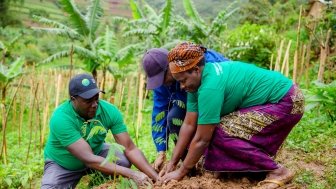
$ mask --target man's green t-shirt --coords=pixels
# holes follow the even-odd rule
[[[221,117],[242,108],[269,103],[277,103],[286,94],[293,84],[291,80],[282,75],[281,73],[260,68],[254,65],[235,61],[228,62],[223,62],[219,63],[205,64],[202,74],[201,85],[196,93],[188,93],[187,108],[187,112],[198,112],[198,124],[214,124],[219,123]]]
[[[127,132],[127,130],[120,112],[115,106],[103,100],[99,100],[98,107],[95,117],[87,121],[86,121],[76,113],[70,100],[60,105],[53,113],[50,122],[50,132],[48,141],[45,148],[44,155],[44,159],[54,161],[61,166],[69,170],[78,170],[82,169],[86,166],[68,151],[67,147],[82,138],[87,141],[95,154],[98,154],[101,150],[108,130],[111,130],[112,134],[117,134]]]

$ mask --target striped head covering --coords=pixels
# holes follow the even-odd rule
[[[169,66],[171,73],[177,73],[186,71],[192,68],[204,57],[204,53],[206,50],[206,48],[200,45],[194,44],[189,42],[185,42],[178,45],[169,52],[168,55]]]

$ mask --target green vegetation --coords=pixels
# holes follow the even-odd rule
[[[317,1],[308,5],[305,1],[289,0],[285,1],[243,0],[237,1],[163,0],[152,2],[140,0],[124,0],[117,6],[129,8],[123,9],[130,17],[112,14],[108,1],[92,0],[36,0],[14,1],[5,0],[0,2],[0,73],[1,99],[0,188],[39,188],[43,169],[43,150],[48,132],[48,121],[54,108],[68,97],[67,86],[69,79],[74,73],[91,72],[96,76],[99,86],[107,92],[101,97],[112,102],[122,110],[130,135],[149,160],[153,162],[156,156],[155,148],[151,137],[151,121],[152,93],[145,91],[145,80],[139,65],[143,54],[147,49],[155,47],[164,47],[169,49],[181,41],[192,41],[218,51],[231,59],[246,61],[274,70],[280,71],[295,81],[304,91],[306,99],[306,111],[301,121],[289,135],[283,149],[286,156],[285,164],[297,173],[294,182],[298,187],[315,189],[324,188],[333,188],[336,184],[336,115],[336,1],[326,1],[331,4],[322,4]],[[106,179],[97,175],[84,177],[77,188],[86,188],[104,183]],[[135,184],[124,178],[114,179],[116,188],[132,188]],[[177,136],[171,136],[169,145],[173,147],[173,141]],[[174,123],[180,125],[182,120],[175,119]],[[180,107],[186,107],[184,103],[176,102]],[[110,133],[107,142],[113,144]],[[163,114],[159,114],[155,119],[160,120]],[[155,127],[158,131],[163,128]]]

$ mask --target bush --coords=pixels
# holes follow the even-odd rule
[[[230,59],[253,63],[263,67],[268,67],[270,61],[269,57],[271,57],[272,52],[276,45],[276,36],[274,31],[270,28],[266,26],[261,26],[253,24],[245,24],[231,31],[224,37],[225,41],[224,45],[225,53]]]

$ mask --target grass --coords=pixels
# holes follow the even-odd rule
[[[288,157],[285,161],[291,168],[296,170],[297,174],[294,182],[303,188],[313,189],[332,188],[336,185],[336,158],[335,160],[336,151],[334,147],[336,140],[334,136],[336,129],[335,124],[330,121],[327,116],[317,110],[310,112],[306,112],[300,123],[295,127],[288,137],[284,148],[287,152]],[[38,151],[38,135],[33,134],[32,151],[28,160],[28,164],[25,164],[29,136],[28,121],[28,115],[26,111],[24,120],[25,125],[21,145],[18,144],[17,125],[15,120],[10,120],[8,133],[7,137],[8,141],[10,162],[7,166],[1,165],[0,170],[0,178],[1,188],[10,185],[10,188],[16,188],[22,186],[25,188],[36,188],[40,187],[40,183],[43,170],[43,153]],[[143,111],[143,122],[140,128],[140,133],[137,146],[143,151],[149,162],[153,162],[156,156],[156,152],[151,135],[151,115],[150,111]],[[106,181],[98,177],[85,176],[79,184],[77,188],[86,188],[90,182],[96,185]],[[124,112],[126,107],[120,107],[125,117],[129,118],[126,121],[131,138],[136,142],[132,116],[126,114],[134,111]],[[152,100],[150,98],[145,101],[144,109],[150,109],[152,105]],[[110,133],[107,138],[107,142],[114,142]],[[37,125],[33,127],[37,129]]]
[[[290,159],[294,161],[291,164],[292,168],[297,171],[297,177],[295,178],[295,182],[304,188],[314,189],[333,188],[336,186],[336,158],[335,160],[336,152],[334,146],[336,143],[335,132],[336,134],[336,123],[331,121],[327,115],[316,109],[310,112],[306,112],[302,119],[290,134],[286,141],[285,147],[289,152],[292,157]]]

